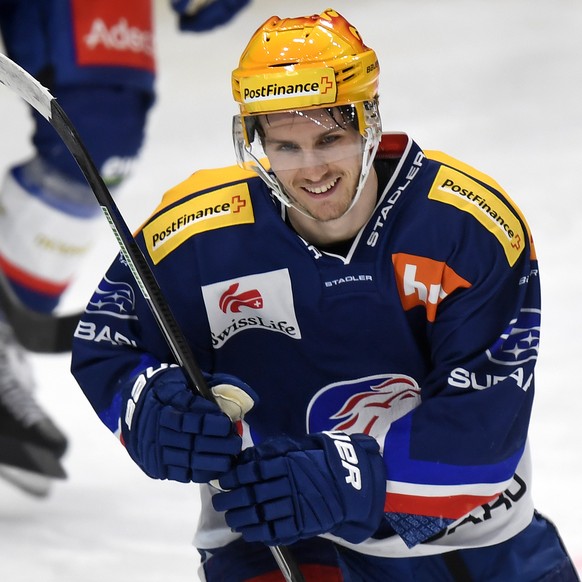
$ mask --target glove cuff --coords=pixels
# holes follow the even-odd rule
[[[330,533],[352,543],[359,543],[370,537],[377,530],[384,515],[384,507],[386,487],[386,477],[384,463],[379,451],[379,444],[372,438],[363,434],[350,435],[340,432],[324,432],[321,436],[321,441],[331,468],[337,482],[345,510],[345,520]]]

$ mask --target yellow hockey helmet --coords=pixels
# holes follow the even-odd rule
[[[284,19],[274,16],[267,20],[254,34],[240,58],[239,66],[232,74],[232,88],[235,101],[239,104],[241,115],[246,115],[344,105],[376,99],[378,91],[379,67],[375,52],[364,44],[357,30],[335,10],[328,9],[318,15]]]
[[[277,169],[272,167],[263,147],[258,121],[261,116],[283,112],[294,112],[305,117],[313,114],[310,110],[327,109],[332,123],[338,123],[332,109],[342,110],[341,115],[360,133],[362,140],[357,153],[361,156],[360,178],[350,210],[358,199],[369,174],[382,133],[378,104],[379,66],[375,52],[364,44],[356,28],[335,10],[328,9],[321,13],[310,16],[281,19],[274,15],[256,30],[241,56],[238,68],[232,72],[232,88],[234,99],[239,104],[240,114],[233,117],[233,140],[238,163],[243,168],[255,171],[267,184],[275,196],[287,206],[296,206],[277,178]]]

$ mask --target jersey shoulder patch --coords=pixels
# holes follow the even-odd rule
[[[147,250],[154,264],[158,263],[170,253],[195,234],[235,225],[254,223],[254,214],[247,179],[257,176],[252,172],[246,171],[234,166],[225,168],[199,171],[167,192],[152,216],[141,229]]]
[[[514,265],[525,248],[530,237],[525,220],[517,207],[498,183],[485,174],[441,152],[430,151],[425,153],[429,159],[439,162],[440,166],[428,194],[429,199],[453,206],[471,215],[500,242],[510,267]]]

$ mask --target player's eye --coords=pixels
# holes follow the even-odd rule
[[[339,142],[343,139],[343,135],[339,134],[329,134],[325,136],[319,141],[319,145],[324,147],[328,146],[333,145]]]
[[[292,142],[279,142],[276,147],[276,151],[285,152],[296,152],[300,149],[297,144],[296,144]]]

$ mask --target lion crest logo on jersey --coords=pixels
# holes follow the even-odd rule
[[[400,374],[386,374],[337,383],[324,387],[315,395],[310,403],[307,414],[307,432],[340,431],[348,433],[364,433],[383,443],[391,423],[405,415],[420,404],[420,389],[417,382],[411,377]]]

